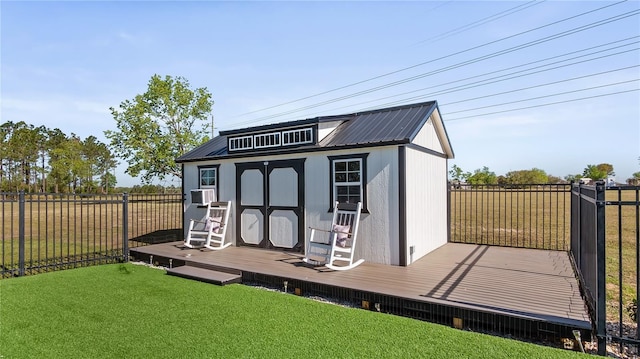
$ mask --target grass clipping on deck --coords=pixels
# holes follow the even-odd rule
[[[560,358],[577,356],[577,353],[470,332],[396,316],[326,304],[289,294],[262,290],[244,285],[217,286],[165,275],[164,271],[130,264],[115,264],[83,268],[4,280],[0,281],[0,358],[40,358],[120,358],[143,357],[161,358],[248,357],[272,358],[295,357],[357,358],[416,357],[449,358]]]

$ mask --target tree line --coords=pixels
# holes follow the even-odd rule
[[[99,141],[93,135],[83,139],[73,133],[67,135],[58,128],[52,129],[42,126],[37,127],[22,121],[14,123],[9,121],[0,125],[0,191],[8,192],[15,191],[66,193],[107,193],[116,186],[116,178],[113,172],[118,163],[107,145]]]
[[[50,129],[43,126],[38,127],[24,122],[6,122],[0,126],[0,192],[24,191],[28,192],[79,193],[106,193],[117,191],[144,193],[165,193],[177,191],[174,187],[155,186],[150,183],[154,180],[163,180],[167,177],[181,178],[181,166],[175,163],[176,158],[209,140],[209,131],[214,126],[209,121],[213,102],[211,93],[205,88],[192,89],[188,81],[182,77],[177,77],[153,75],[149,81],[147,91],[121,103],[118,108],[110,108],[117,129],[105,131],[105,136],[110,142],[108,146],[93,136],[82,139],[75,134],[67,135],[59,129]],[[125,172],[133,177],[140,177],[143,185],[130,188],[116,188],[116,178],[113,171],[118,164],[117,158],[124,160],[128,165]]]
[[[174,191],[174,188],[157,188],[149,183],[155,179],[164,180],[166,176],[181,179],[181,167],[174,160],[210,139],[209,134],[213,129],[213,119],[210,115],[214,103],[210,92],[205,88],[192,89],[186,78],[154,75],[149,80],[147,91],[121,103],[118,108],[110,108],[117,129],[105,131],[105,137],[111,141],[108,146],[93,136],[82,139],[75,134],[67,135],[59,129],[50,129],[43,126],[36,127],[24,122],[6,122],[0,126],[0,191],[7,192],[23,190],[29,192],[109,193],[116,189],[116,178],[113,171],[118,164],[117,157],[129,164],[125,172],[134,177],[140,176],[143,185],[126,190],[145,193]],[[486,166],[467,173],[455,164],[449,172],[452,183],[476,185],[495,184],[500,185],[566,183],[586,178],[600,180],[614,174],[612,164],[602,163],[597,165],[587,165],[582,174],[568,175],[563,178],[550,175],[538,168],[514,171],[498,176]],[[627,184],[640,184],[640,171],[627,180]]]
[[[527,170],[519,170],[507,172],[505,175],[497,175],[486,166],[467,173],[455,164],[449,171],[449,178],[454,185],[466,184],[471,185],[511,185],[534,184],[555,184],[577,182],[587,179],[592,181],[605,180],[610,176],[615,176],[614,167],[608,163],[601,163],[596,165],[591,164],[586,166],[581,174],[571,174],[567,175],[562,178],[547,174],[543,169],[534,168]],[[630,179],[625,180],[627,184],[632,185],[640,184],[640,172],[635,172]]]

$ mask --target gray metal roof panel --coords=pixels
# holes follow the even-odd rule
[[[362,146],[373,145],[383,143],[409,143],[437,106],[435,101],[367,111],[358,113],[333,116],[325,116],[316,118],[248,128],[238,130],[224,131],[217,137],[200,146],[175,160],[181,162],[232,157],[236,157],[240,154],[229,154],[227,148],[227,136],[245,133],[282,128],[326,121],[343,120],[344,122],[322,140],[318,145],[302,146],[298,149],[307,148],[311,151],[321,148],[328,148]],[[262,154],[266,151],[244,152],[248,156]],[[269,153],[278,152],[278,150],[270,150]],[[289,150],[282,148],[283,152]]]
[[[354,118],[344,123],[328,136],[321,143],[322,146],[337,146],[355,144],[370,144],[382,142],[407,142],[412,140],[412,135],[424,124],[435,105],[435,102],[429,102],[414,105],[385,109],[354,114]]]
[[[227,136],[218,136],[214,138],[179,157],[176,160],[177,163],[182,162],[189,161],[197,159],[203,159],[209,157],[222,155],[226,153],[227,143]]]

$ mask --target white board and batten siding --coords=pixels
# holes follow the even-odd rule
[[[309,227],[330,229],[332,214],[328,211],[330,207],[330,162],[327,157],[354,154],[368,153],[367,160],[367,207],[370,213],[361,213],[355,258],[377,263],[398,265],[399,261],[399,194],[398,158],[396,145],[387,147],[364,148],[360,151],[356,150],[331,151],[308,155],[305,165],[305,204],[307,239],[310,233]]]
[[[407,147],[406,154],[406,219],[407,251],[406,256],[409,264],[413,262],[437,248],[447,243],[448,232],[447,227],[447,159],[427,154]],[[413,246],[413,253],[410,252]]]
[[[433,116],[439,116],[436,110],[421,129],[412,142],[414,144],[443,154],[442,158],[407,146],[406,153],[406,221],[407,251],[406,256],[408,265],[447,242],[448,231],[447,224],[448,209],[447,200],[447,160],[444,156],[444,150],[438,134],[437,122],[433,121]]]
[[[371,262],[399,265],[399,239],[398,158],[396,145],[387,147],[365,148],[360,151],[349,150],[335,151],[326,151],[289,156],[252,157],[247,162],[287,160],[294,158],[305,158],[305,234],[307,239],[310,234],[309,227],[330,229],[332,214],[329,210],[331,206],[330,187],[330,165],[329,156],[336,156],[367,153],[367,198],[369,213],[362,213],[358,234],[358,244],[355,256]],[[184,188],[198,188],[198,166],[220,165],[218,175],[218,192],[220,201],[234,201],[231,216],[229,220],[230,226],[227,231],[227,239],[236,245],[236,232],[234,214],[236,210],[236,176],[235,160],[220,160],[210,162],[184,163]],[[185,214],[185,221],[192,218],[201,219],[204,215],[204,210],[190,203],[188,198]],[[256,191],[261,190],[261,186],[254,186]],[[252,196],[252,193],[243,193],[243,196]],[[255,193],[256,198],[261,197],[261,193]]]
[[[208,161],[184,163],[183,184],[187,195],[184,211],[184,219],[187,224],[183,229],[185,238],[188,231],[188,224],[190,219],[203,220],[207,209],[191,204],[190,190],[200,188],[199,181],[199,167],[203,167],[216,165],[220,165],[218,169],[217,198],[218,201],[232,201],[232,207],[228,221],[229,225],[226,232],[226,242],[232,242],[235,246],[235,207],[236,203],[235,194],[235,166],[233,162],[229,160],[218,160],[214,161]]]
[[[234,201],[226,239],[236,245],[240,236],[248,244],[258,244],[267,248],[293,248],[308,240],[310,233],[309,227],[330,229],[332,217],[331,157],[335,156],[341,159],[366,158],[366,212],[361,213],[355,257],[369,262],[393,265],[409,265],[446,242],[448,233],[447,222],[447,158],[453,158],[453,152],[435,101],[338,116],[327,117],[302,123],[294,122],[267,128],[258,127],[221,134],[234,139],[280,130],[307,131],[316,125],[313,146],[294,151],[281,151],[273,145],[268,154],[259,153],[263,147],[246,148],[246,157],[229,154],[227,137],[216,138],[181,158],[184,168],[183,185],[188,196],[191,189],[199,188],[199,167],[218,166],[217,192],[219,201]],[[192,218],[201,220],[205,213],[204,208],[193,205],[188,197],[185,206],[185,222]],[[269,205],[278,208],[266,216],[258,209],[265,197],[269,198]],[[260,169],[263,162],[270,162],[267,166],[269,178],[266,182]],[[262,241],[265,226],[270,229],[269,238],[274,246]],[[292,190],[298,183],[298,176],[304,172],[304,182],[298,189]],[[242,198],[235,198],[238,192],[236,187],[240,182]],[[205,153],[217,153],[214,159],[208,160]],[[305,136],[304,146],[309,145],[309,136]],[[298,218],[299,210],[304,212],[304,218]],[[236,180],[236,173],[242,173],[242,178]]]

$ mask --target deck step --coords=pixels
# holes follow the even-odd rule
[[[242,282],[242,274],[234,274],[203,268],[187,265],[167,269],[167,274],[189,279],[220,285],[222,286],[226,284],[238,283]]]

